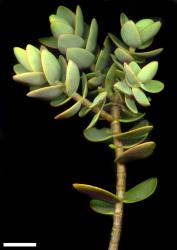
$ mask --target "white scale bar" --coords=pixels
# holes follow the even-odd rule
[[[3,247],[35,247],[38,245],[35,243],[3,243]]]

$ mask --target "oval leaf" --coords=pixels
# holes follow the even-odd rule
[[[98,213],[106,215],[114,215],[115,207],[115,205],[111,203],[106,202],[101,200],[91,200],[90,202],[90,206],[92,210]]]
[[[127,95],[130,95],[131,97],[132,93],[132,89],[128,86],[126,82],[120,81],[121,82],[116,82],[118,83],[114,84],[114,88],[118,90]]]
[[[124,69],[126,78],[130,86],[137,86],[135,85],[139,84],[140,81],[139,80],[131,68],[127,63],[124,63]]]
[[[54,21],[53,23],[52,21],[50,28],[51,26],[51,30],[54,37],[57,38],[61,35],[64,34],[73,34],[74,32],[73,28],[68,24],[64,22]]]
[[[144,58],[153,57],[159,55],[163,50],[163,48],[158,48],[160,49],[151,50],[153,51],[141,52],[131,52],[131,54],[135,56]]]
[[[90,52],[94,52],[96,48],[97,44],[98,30],[98,25],[96,19],[93,19],[91,23],[90,28],[89,34],[86,45],[86,50],[88,50]]]
[[[132,89],[133,95],[138,103],[143,106],[150,106],[150,103],[147,97],[143,91],[139,88],[135,88],[133,87]]]
[[[19,47],[15,47],[14,49],[14,53],[19,63],[28,70],[31,71],[32,71],[32,69],[29,63],[26,52],[25,50]]]
[[[67,60],[71,60],[77,64],[80,69],[84,69],[89,67],[94,63],[95,57],[92,53],[84,49],[80,48],[71,48],[67,49],[67,54],[66,52]]]
[[[127,50],[126,50],[122,48],[117,48],[114,53],[115,53],[116,56],[118,60],[122,63],[126,62],[130,62],[134,60],[134,59]]]
[[[20,74],[28,72],[30,72],[20,64],[15,64],[17,65],[14,65],[13,69],[16,74]]]
[[[106,128],[98,129],[94,127],[89,129],[84,130],[84,137],[88,140],[94,142],[99,142],[108,140],[112,138],[113,137],[110,129],[108,128]]]
[[[82,36],[84,32],[84,20],[82,11],[80,7],[81,6],[77,6],[76,13],[76,19],[75,30],[75,34],[82,37]]]
[[[79,86],[80,79],[80,75],[78,67],[74,62],[70,60],[68,64],[66,76],[65,87],[66,85],[66,91],[69,96],[72,96],[77,90]]]
[[[122,27],[128,20],[129,20],[127,16],[126,17],[125,13],[121,13],[120,16],[120,21]]]
[[[42,63],[43,71],[47,80],[50,85],[56,84],[60,79],[61,75],[61,68],[59,62],[53,54],[46,49],[43,49],[41,53],[41,59]]]
[[[58,97],[57,98],[57,99],[51,101],[50,104],[52,107],[58,107],[63,105],[71,100],[73,98],[66,96],[64,93],[62,94]]]
[[[40,38],[39,41],[40,43],[50,48],[58,49],[58,43],[57,38],[56,38],[52,36],[53,37],[48,37]]]
[[[138,113],[138,109],[137,108],[134,100],[132,100],[134,99],[128,96],[125,96],[125,103],[127,107],[132,113],[137,114]]]
[[[79,184],[75,183],[77,184],[73,184],[73,187],[78,191],[87,195],[88,195],[93,198],[114,204],[120,201],[116,195],[106,190],[95,186],[83,184]]]
[[[155,36],[159,31],[161,27],[161,22],[159,21],[157,21],[143,29],[144,30],[140,31],[140,34],[141,40],[143,43],[149,40]]]
[[[146,91],[152,93],[157,93],[161,92],[164,88],[164,84],[162,82],[155,80],[151,80],[151,81],[140,84],[141,88]]]
[[[68,109],[54,117],[54,119],[65,119],[69,118],[73,116],[80,110],[82,101],[79,101],[77,102],[72,106]]]
[[[137,76],[139,80],[143,82],[143,83],[148,81],[152,80],[156,73],[157,73],[158,67],[158,62],[156,61],[154,61],[149,63],[141,69]]]
[[[129,149],[121,154],[116,160],[120,163],[122,164],[126,164],[128,162],[135,160],[147,158],[149,156],[153,153],[155,147],[155,143],[153,142],[146,142],[139,145],[134,146],[134,147]]]
[[[155,22],[151,19],[141,19],[140,21],[136,22],[136,26],[139,32],[140,32],[144,29],[148,27],[150,25],[154,23]]]
[[[129,140],[143,136],[150,132],[153,128],[153,126],[149,126],[151,125],[147,126],[146,126],[138,128],[132,129],[126,132],[121,133],[116,136],[118,138],[121,140],[127,141]]]
[[[95,67],[95,71],[97,72],[98,71],[102,72],[107,66],[109,62],[109,59],[110,55],[107,49],[105,48],[101,50],[98,57]]]
[[[14,75],[13,78],[15,81],[24,83],[28,84],[32,86],[39,86],[43,85],[47,81],[45,77],[44,73],[40,72],[26,72],[28,73],[23,73],[18,75]]]
[[[26,52],[28,61],[31,67],[34,72],[42,72],[41,56],[40,50],[33,46],[29,44],[28,44],[26,48]]]
[[[125,192],[124,199],[123,203],[133,203],[141,201],[147,198],[153,194],[157,186],[157,178],[151,178],[147,180],[146,180],[141,183],[137,185],[131,189]]]
[[[75,15],[71,10],[64,6],[59,6],[57,10],[57,13],[56,13],[59,17],[64,19],[66,21],[73,27],[75,26]]]
[[[59,57],[59,62],[61,69],[61,76],[60,79],[61,77],[61,82],[65,82],[66,78],[67,64],[66,60],[61,54]]]
[[[61,53],[65,54],[67,49],[70,48],[83,48],[85,44],[85,41],[79,36],[72,34],[62,34],[64,35],[60,35],[58,39],[58,47]]]
[[[129,63],[129,67],[131,68],[135,75],[137,75],[140,71],[141,69],[139,65],[134,61]]]
[[[122,38],[125,43],[129,46],[135,48],[139,47],[141,44],[141,40],[140,35],[136,26],[134,22],[130,20],[131,21],[128,21],[122,26],[121,33]]]
[[[108,33],[109,38],[111,39],[114,44],[118,47],[126,49],[128,48],[121,40],[114,35],[110,33]]]

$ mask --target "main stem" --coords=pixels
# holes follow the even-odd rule
[[[123,210],[123,202],[117,202],[115,208],[115,212],[113,218],[113,225],[112,229],[111,238],[109,245],[109,249],[107,250],[118,250],[119,246],[121,231],[122,226]],[[117,196],[121,199],[123,199],[124,194],[126,186],[126,170],[125,165],[117,163],[119,162],[117,160],[116,165],[116,179],[117,177],[116,186],[116,192]],[[111,112],[113,119],[111,123],[111,127],[112,131],[113,134],[117,134],[121,133],[121,129],[119,120],[120,118],[120,113],[119,98],[115,96],[114,104],[112,107]],[[115,137],[113,140],[114,140],[114,145],[116,146],[115,150],[115,154],[116,158],[122,154],[123,152],[123,147],[122,143],[119,139]]]

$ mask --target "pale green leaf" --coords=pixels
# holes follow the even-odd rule
[[[65,19],[73,28],[75,25],[75,14],[69,9],[64,6],[59,6],[57,10],[57,14],[59,17]]]
[[[119,163],[126,164],[128,162],[132,162],[130,161],[137,160],[147,158],[149,156],[153,153],[155,147],[155,143],[153,142],[146,142],[139,145],[137,145],[129,149],[124,152],[116,159]]]
[[[82,37],[84,32],[84,20],[82,11],[80,7],[81,6],[77,6],[76,11],[76,19],[75,30],[75,34]]]
[[[126,49],[128,48],[121,40],[114,35],[110,33],[108,33],[108,35],[112,41],[116,46],[121,48]]]
[[[136,100],[140,105],[145,106],[150,106],[150,103],[148,98],[143,91],[139,88],[135,88],[133,87],[132,89],[133,95]]]
[[[141,69],[139,65],[134,61],[133,61],[129,63],[129,66],[136,76],[138,73],[139,73]]]
[[[138,48],[139,50],[143,50],[147,48],[152,44],[154,39],[152,37],[151,39],[145,42],[140,46]]]
[[[105,75],[101,75],[97,77],[94,77],[88,80],[88,84],[89,88],[93,88],[98,87],[98,86],[103,84],[105,79]]]
[[[71,60],[77,64],[80,69],[84,69],[89,67],[94,63],[95,57],[92,53],[84,49],[80,48],[69,48],[68,50],[67,48],[67,52],[66,54],[67,60]]]
[[[119,91],[120,91],[125,94],[128,95],[130,95],[131,97],[132,93],[132,89],[128,86],[126,82],[122,81],[118,82],[114,84],[114,88],[118,90]]]
[[[29,71],[32,71],[32,69],[30,65],[27,57],[26,50],[23,49],[19,47],[15,47],[14,49],[14,53],[19,63],[25,68]]]
[[[83,184],[78,184],[76,183],[72,185],[76,190],[80,192],[90,196],[92,198],[96,198],[96,199],[108,202],[114,204],[120,201],[116,195],[106,190],[95,186]]]
[[[140,35],[136,26],[134,22],[130,20],[128,21],[122,26],[121,31],[121,36],[124,42],[129,46],[135,48],[139,47],[142,43],[141,40]]]
[[[77,90],[79,86],[80,79],[80,75],[78,67],[74,62],[70,60],[68,63],[68,65],[66,75],[66,82],[65,80],[66,91],[69,96],[72,96]]]
[[[53,37],[48,37],[40,38],[39,41],[40,43],[50,48],[57,49],[58,49],[58,42],[57,38],[56,38],[52,36]]]
[[[110,55],[108,50],[105,48],[101,50],[98,56],[98,58],[95,66],[95,70],[96,72],[98,71],[102,72],[107,66],[109,62]]]
[[[141,69],[137,76],[139,80],[143,82],[143,83],[149,81],[153,79],[157,72],[158,68],[158,63],[157,61],[153,61],[149,63]]]
[[[132,203],[141,201],[147,198],[153,194],[157,186],[157,178],[151,178],[142,182],[129,190],[125,192],[124,199],[123,203]]]
[[[56,119],[65,119],[69,118],[73,116],[80,110],[82,101],[79,101],[77,102],[72,106],[68,109],[66,110],[54,117]]]
[[[41,53],[41,59],[42,63],[43,71],[47,80],[50,85],[54,85],[55,84],[60,80],[61,76],[61,68],[59,62],[55,56],[50,52],[47,49],[43,49]]]
[[[136,26],[139,32],[140,32],[144,29],[148,27],[150,25],[154,23],[155,22],[151,19],[141,19],[140,21],[136,22]]]
[[[113,137],[110,129],[108,128],[104,128],[98,129],[94,127],[86,130],[84,130],[84,137],[88,140],[94,142],[99,142],[108,140],[112,138]]]
[[[135,56],[144,58],[153,57],[159,55],[163,50],[163,48],[158,48],[160,49],[151,50],[153,51],[139,52],[131,52],[131,54]]]
[[[125,75],[129,85],[132,87],[133,86],[137,86],[137,83],[138,85],[140,81],[139,80],[132,69],[131,68],[127,63],[124,63],[124,67]]]
[[[86,45],[86,50],[88,50],[90,52],[94,52],[96,48],[97,44],[98,30],[98,25],[96,19],[93,19],[91,23],[90,28],[89,34]]]
[[[116,80],[116,74],[115,72],[117,68],[115,63],[113,63],[109,69],[106,75],[105,82],[105,89],[109,96],[111,96],[113,93],[113,85],[115,84]]]
[[[90,109],[92,109],[96,106],[97,106],[106,99],[107,93],[106,91],[99,93],[93,101],[91,105],[90,104]]]
[[[29,72],[27,69],[20,64],[15,64],[13,68],[13,69],[16,74],[20,74],[24,73]]]
[[[121,133],[117,135],[114,135],[121,140],[127,141],[129,140],[143,136],[150,132],[153,128],[154,127],[149,125],[147,126],[146,126],[138,128],[132,129],[126,132]]]
[[[34,72],[42,72],[43,70],[42,71],[41,55],[40,50],[33,46],[34,45],[28,44],[26,48],[26,52],[28,61],[31,67]]]
[[[50,104],[52,107],[58,107],[63,105],[68,102],[72,99],[72,97],[68,97],[67,95],[63,93],[64,94],[62,94],[58,97],[57,98],[57,99],[51,101]]]
[[[66,60],[61,54],[59,57],[59,62],[61,70],[61,82],[63,82],[64,83],[66,79],[67,64]]]
[[[98,213],[106,215],[114,215],[115,207],[115,205],[111,203],[100,200],[91,200],[90,202],[90,206],[92,210]]]
[[[124,107],[122,111],[121,112],[120,118],[120,122],[127,123],[133,122],[139,120],[145,116],[145,113],[139,113],[135,114],[130,111]]]
[[[157,21],[143,29],[144,30],[140,31],[140,35],[142,43],[143,43],[149,40],[155,36],[159,31],[161,27],[161,22],[159,21]]]
[[[138,110],[135,103],[134,99],[128,96],[125,96],[125,103],[127,107],[132,113],[137,114],[138,112]]]
[[[122,48],[117,48],[114,53],[115,53],[116,56],[118,60],[122,63],[126,62],[130,62],[134,60],[134,59],[128,51]]]
[[[120,23],[122,27],[129,19],[125,14],[126,13],[121,13],[120,16]]]
[[[54,37],[57,38],[61,35],[64,34],[73,34],[74,32],[73,28],[70,25],[65,23],[66,22],[62,22],[54,21],[56,22],[52,22],[50,26],[51,27],[51,31]]]
[[[13,78],[15,81],[28,84],[32,86],[40,86],[47,82],[47,81],[45,77],[44,73],[40,72],[26,72],[28,73],[17,74],[19,75],[14,75]]]
[[[67,49],[70,48],[83,48],[85,44],[85,41],[80,36],[72,34],[62,34],[64,35],[60,35],[58,39],[58,47],[61,53],[65,54]]]
[[[140,84],[141,88],[146,91],[150,93],[157,93],[161,92],[164,88],[164,84],[161,82],[157,80],[151,80],[151,81]]]

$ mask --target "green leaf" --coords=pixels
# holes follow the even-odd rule
[[[132,203],[141,201],[147,198],[153,194],[157,186],[157,178],[151,178],[142,182],[129,190],[125,192],[124,201],[122,202],[127,203]]]
[[[99,93],[95,98],[92,103],[90,107],[90,109],[92,109],[97,106],[106,99],[107,93],[106,91]]]
[[[118,69],[123,70],[124,70],[124,67],[123,66],[112,53],[111,56],[111,57],[113,61],[118,68]]]
[[[121,48],[126,49],[128,48],[121,40],[114,35],[110,33],[108,33],[108,35],[109,37],[116,46]]]
[[[72,96],[77,90],[79,86],[80,80],[80,75],[78,67],[74,62],[70,60],[68,64],[66,76],[65,87],[66,85],[66,91],[69,96]]]
[[[84,49],[80,48],[70,48],[66,50],[68,51],[67,52],[66,54],[67,60],[71,60],[75,62],[78,66],[80,69],[84,69],[89,67],[94,63],[95,57],[92,53]]]
[[[129,149],[121,154],[116,160],[120,163],[122,164],[126,164],[128,162],[135,160],[147,158],[149,156],[153,153],[155,147],[155,143],[153,142],[146,142],[139,145],[134,146],[134,147]]]
[[[122,48],[117,48],[114,53],[115,53],[116,56],[118,60],[122,63],[126,62],[130,62],[134,60],[134,59],[127,50],[126,50]]]
[[[61,69],[61,82],[63,82],[64,83],[66,79],[67,64],[66,60],[61,54],[59,57],[59,62]]]
[[[84,32],[84,20],[82,11],[80,7],[81,6],[77,6],[76,11],[76,19],[75,30],[75,34],[82,37]]]
[[[161,27],[161,22],[159,21],[157,21],[143,29],[144,30],[140,31],[140,34],[141,40],[143,43],[149,40],[155,36],[159,31]]]
[[[71,97],[66,96],[66,94],[62,93],[64,94],[62,94],[58,97],[57,98],[57,99],[51,101],[50,104],[52,107],[58,107],[63,105],[68,102],[73,98]]]
[[[61,68],[59,62],[53,54],[46,49],[43,49],[41,53],[41,59],[42,63],[43,71],[47,80],[50,85],[54,85],[55,84],[60,80],[61,76]]]
[[[149,134],[148,133],[144,133],[146,134],[140,136],[134,137],[131,138],[131,137],[128,139],[124,138],[126,139],[122,139],[123,148],[126,149],[132,148],[133,147],[139,144],[144,142],[147,138]]]
[[[14,49],[14,53],[19,63],[25,68],[29,71],[32,71],[32,69],[29,63],[26,52],[25,50],[19,47],[15,47]]]
[[[151,39],[145,42],[140,46],[139,45],[138,49],[141,50],[148,48],[153,42],[153,38],[151,38]]]
[[[70,25],[68,21],[65,20],[65,19],[53,14],[49,16],[49,19],[50,23],[57,21],[55,22],[63,22],[61,23],[65,22],[63,23]]]
[[[33,46],[29,44],[28,44],[26,48],[26,52],[28,61],[30,65],[30,66],[34,72],[40,72],[44,71],[42,69],[41,59],[41,55],[40,50]]]
[[[129,63],[129,66],[136,76],[138,73],[139,73],[141,69],[139,65],[134,61],[133,61]]]
[[[16,74],[20,74],[28,72],[30,72],[20,64],[15,64],[13,68],[13,69]]]
[[[129,85],[131,86],[129,87],[136,86],[138,84],[139,84],[140,81],[139,80],[131,68],[127,63],[124,63],[124,65],[125,75]]]
[[[137,76],[139,80],[143,82],[143,83],[149,81],[153,79],[157,72],[158,68],[158,62],[156,61],[154,61],[149,63],[141,69]]]
[[[52,36],[53,37],[48,37],[40,38],[39,41],[40,43],[50,48],[57,49],[58,49],[58,42],[57,38],[56,38]]]
[[[62,34],[64,35],[60,35],[58,39],[58,47],[61,53],[65,54],[67,49],[70,48],[83,48],[85,44],[85,41],[80,36],[72,34]]]
[[[28,92],[27,95],[28,97],[37,98],[45,100],[49,100],[49,101],[56,98],[62,94],[63,92],[63,84],[58,84],[58,85],[46,87],[41,88]]]
[[[148,27],[150,25],[154,23],[155,22],[151,19],[141,19],[140,21],[136,22],[136,26],[139,32],[140,32],[144,29]]]
[[[110,55],[107,49],[105,48],[101,50],[98,57],[95,67],[95,68],[96,73],[98,71],[102,72],[107,66],[109,62]]]
[[[54,119],[65,119],[69,118],[73,116],[80,110],[82,101],[79,101],[77,102],[72,106],[68,109],[54,117]]]
[[[122,27],[129,19],[125,14],[126,13],[121,13],[120,16],[120,23]]]
[[[131,140],[135,138],[137,139],[137,138],[145,135],[150,132],[153,128],[154,127],[149,125],[147,126],[146,126],[138,128],[132,129],[126,132],[121,133],[115,136],[121,140],[126,141]]]
[[[65,19],[73,28],[75,25],[75,14],[69,9],[63,6],[59,6],[57,10],[57,14],[59,17]]]
[[[79,112],[78,116],[79,114],[79,118],[80,116],[81,118],[87,115],[91,110],[90,108],[83,106]]]
[[[125,103],[128,108],[132,113],[137,114],[138,112],[138,110],[135,103],[134,99],[130,97],[126,96],[125,97]]]
[[[91,78],[90,80],[89,78],[88,85],[91,89],[92,88],[98,87],[99,85],[103,84],[105,79],[105,75],[99,75],[101,76]]]
[[[161,92],[164,88],[164,84],[162,82],[155,80],[151,80],[151,81],[140,84],[141,88],[146,91],[152,93],[157,93]]]
[[[127,123],[133,122],[139,120],[145,116],[145,113],[139,113],[135,114],[124,108],[121,113],[120,118],[120,122]]]
[[[116,80],[116,74],[115,72],[117,68],[115,63],[113,63],[109,69],[106,76],[105,81],[105,89],[108,94],[108,96],[111,96],[113,93],[113,85],[115,84]]]
[[[87,77],[85,73],[83,73],[82,76],[82,98],[85,99],[88,93],[88,86]]]
[[[23,73],[18,75],[14,75],[13,78],[15,81],[24,83],[28,84],[32,86],[39,86],[43,85],[47,81],[45,77],[44,73],[40,72],[26,72],[28,73]]]
[[[90,196],[90,197],[95,198],[102,201],[108,202],[114,204],[120,201],[116,195],[106,190],[95,186],[83,184],[79,184],[75,183],[73,186],[76,190],[80,192]]]
[[[125,73],[122,71],[118,69],[115,71],[116,77],[117,77],[121,80],[123,80],[125,77]]]
[[[88,50],[90,52],[94,52],[96,48],[97,44],[98,30],[98,25],[96,19],[93,19],[91,23],[90,28],[89,34],[86,45],[86,50]]]
[[[128,21],[122,26],[121,31],[121,36],[124,42],[129,46],[135,48],[139,47],[141,44],[141,40],[140,35],[136,26],[134,22],[130,20],[131,21]]]
[[[131,52],[132,55],[144,58],[153,57],[159,55],[163,50],[163,48],[158,48],[160,49],[151,50],[153,51],[141,52]]]
[[[115,208],[114,204],[100,200],[91,200],[90,202],[90,206],[92,210],[98,213],[106,215],[114,215],[114,212]]]
[[[108,128],[104,128],[98,129],[94,127],[89,129],[84,130],[84,137],[88,140],[94,142],[99,142],[108,140],[112,138],[113,137],[110,129]]]
[[[145,106],[150,106],[150,103],[148,98],[143,91],[139,88],[135,88],[133,87],[132,89],[133,95],[137,102],[141,105],[147,107]]]
[[[74,32],[73,28],[70,25],[60,21],[61,22],[56,21],[54,22],[52,22],[50,26],[51,27],[51,31],[54,37],[57,38],[61,35],[64,34],[73,34]]]
[[[128,86],[126,82],[122,81],[121,81],[119,82],[118,82],[114,84],[114,88],[118,90],[127,95],[130,95],[131,97],[132,93],[132,89]]]
[[[107,35],[103,43],[104,47],[104,49],[106,49],[110,54],[111,50],[111,43],[108,35]]]

